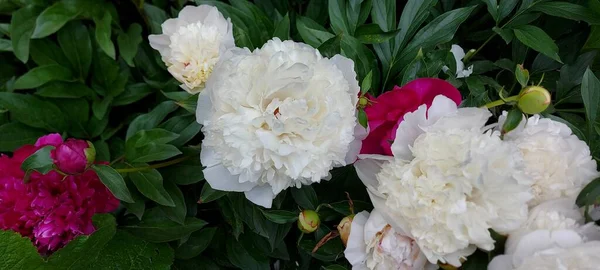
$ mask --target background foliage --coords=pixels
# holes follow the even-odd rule
[[[105,182],[123,203],[115,215],[97,215],[95,221],[97,232],[90,236],[80,237],[48,258],[41,258],[28,240],[10,232],[0,232],[0,269],[7,269],[150,269],[272,269],[349,269],[340,239],[332,239],[312,253],[313,248],[350,210],[348,198],[352,199],[355,212],[372,209],[365,191],[351,166],[335,169],[331,181],[282,192],[275,200],[273,209],[267,210],[250,203],[239,194],[213,190],[204,181],[198,155],[202,136],[194,115],[196,98],[181,90],[166,70],[158,54],[148,46],[147,35],[161,32],[160,24],[188,4],[212,4],[233,21],[236,45],[256,49],[273,37],[301,41],[319,49],[324,56],[341,54],[353,59],[362,88],[375,95],[418,77],[440,77],[449,81],[462,91],[465,106],[479,106],[503,96],[516,95],[521,88],[514,74],[518,63],[530,72],[530,83],[540,84],[552,92],[553,104],[543,115],[568,124],[576,135],[588,143],[596,160],[600,157],[600,83],[597,78],[600,73],[600,1],[488,0],[459,1],[455,0],[254,0],[205,1],[161,0],[0,0],[0,152],[8,153],[46,133],[52,132],[93,141],[100,159],[120,169],[135,168],[121,176],[108,167],[98,168]],[[295,224],[300,209],[317,209],[323,223],[315,234],[302,235]],[[465,66],[474,65],[474,73],[468,78],[455,78],[455,59],[449,51],[451,43],[473,50],[466,55]],[[582,206],[596,203],[600,192],[600,182],[594,181],[584,191],[577,202]],[[492,255],[479,251],[464,265],[463,269],[484,269]],[[443,66],[449,66],[448,74],[442,71]]]

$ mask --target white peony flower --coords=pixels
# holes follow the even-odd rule
[[[514,130],[505,135],[505,140],[515,143],[524,156],[525,171],[534,181],[532,186],[534,197],[529,206],[534,206],[548,200],[577,196],[584,186],[600,175],[597,170],[596,163],[591,156],[589,146],[584,142],[578,139],[565,124],[546,118],[541,119],[539,115],[535,115],[524,121]],[[499,120],[499,128],[503,125],[507,114],[505,111]]]
[[[352,265],[353,270],[369,269],[372,270],[385,270],[390,269],[421,270],[427,268],[436,268],[428,263],[426,258],[419,248],[415,241],[402,232],[397,231],[388,224],[377,210],[373,210],[370,215],[366,210],[354,216],[351,227],[347,247],[344,252],[345,256]]]
[[[456,78],[464,78],[468,77],[472,74],[473,70],[473,65],[469,66],[466,70],[462,61],[466,54],[465,53],[463,49],[459,46],[455,44],[453,44],[450,51],[453,55],[455,59],[456,65]],[[442,68],[444,72],[446,72],[450,69],[446,66],[443,66]]]
[[[162,25],[163,35],[149,35],[150,46],[159,51],[163,60],[172,76],[182,83],[180,87],[192,94],[199,93],[205,86],[206,82],[213,71],[215,65],[224,51],[235,46],[232,31],[232,25],[229,19],[225,19],[215,6],[203,5],[197,7],[187,6],[183,8],[176,19],[168,19]]]
[[[336,166],[345,165],[346,154],[353,151],[350,147],[357,122],[355,116],[359,89],[353,62],[343,56],[337,55],[330,59],[322,57],[317,50],[305,44],[279,40],[275,38],[253,52],[246,49],[232,49],[217,65],[203,92],[199,96],[197,119],[203,126],[204,139],[202,145],[201,158],[206,179],[214,189],[229,191],[243,191],[248,199],[259,205],[270,207],[273,199],[278,193],[289,187],[299,187],[303,184],[311,184],[329,176],[329,170]]]
[[[441,262],[459,266],[464,258],[474,252],[477,247],[487,250],[494,249],[494,241],[489,232],[489,228],[503,234],[518,229],[527,216],[527,202],[532,197],[529,191],[530,180],[521,171],[522,159],[517,147],[501,140],[498,132],[486,131],[484,125],[491,114],[487,110],[478,108],[458,108],[452,100],[440,95],[434,99],[430,109],[423,105],[414,112],[405,115],[397,130],[396,139],[392,145],[393,158],[380,156],[359,156],[360,160],[355,163],[358,175],[368,188],[375,207],[396,230],[406,232],[407,236],[413,238],[431,263]]]
[[[585,259],[578,262],[582,255],[580,247],[587,246],[598,251],[600,242],[590,245],[584,243],[594,240],[600,240],[600,228],[593,223],[585,224],[583,216],[575,204],[573,198],[547,201],[531,209],[528,219],[522,228],[510,234],[506,242],[505,255],[496,256],[487,268],[493,270],[526,269],[596,269],[594,268],[584,268],[592,266],[597,267],[599,262],[595,264],[589,264],[589,260]],[[541,263],[542,259],[547,262]]]

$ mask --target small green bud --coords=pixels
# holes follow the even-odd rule
[[[369,99],[367,97],[363,96],[362,95],[359,99],[359,108],[363,108],[367,106],[369,103]]]
[[[340,235],[340,237],[345,247],[347,244],[347,242],[350,234],[352,221],[353,221],[354,215],[349,215],[351,216],[344,217],[337,226],[337,229]]]
[[[317,230],[320,224],[320,220],[318,215],[315,211],[311,210],[305,210],[301,212],[300,212],[298,220],[298,228],[304,233],[311,233]]]
[[[89,147],[84,150],[85,158],[86,156],[88,166],[94,164],[96,156],[96,152],[95,147],[92,142],[87,141]]]
[[[518,108],[523,112],[529,114],[537,114],[542,112],[547,109],[551,102],[551,96],[549,92],[545,88],[538,86],[530,86],[523,89],[519,95],[517,103]]]

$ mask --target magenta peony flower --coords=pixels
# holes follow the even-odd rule
[[[412,81],[402,87],[395,86],[393,90],[382,94],[376,98],[368,97],[371,101],[369,105],[365,108],[365,112],[368,118],[369,134],[362,142],[362,146],[360,154],[378,154],[392,156],[391,145],[395,139],[397,127],[403,120],[404,114],[415,111],[420,105],[425,104],[429,107],[436,95],[443,95],[453,100],[458,105],[461,101],[461,95],[459,91],[449,83],[443,80],[434,78],[420,78]]]
[[[30,180],[27,184],[23,183],[24,172],[20,168],[23,160],[43,146],[50,145],[61,146],[69,142],[63,143],[59,136],[52,134],[40,138],[35,145],[26,145],[15,151],[12,158],[4,155],[0,155],[0,229],[17,231],[22,235],[31,238],[33,243],[37,246],[40,253],[48,254],[62,247],[77,236],[90,234],[95,230],[92,223],[92,216],[97,213],[105,213],[114,211],[120,203],[101,182],[95,172],[91,170],[75,175],[64,176],[53,170],[45,175],[35,172],[31,173]]]
[[[67,141],[57,146],[55,150],[52,151],[52,156],[54,163],[59,170],[67,174],[79,174],[84,172],[90,164],[94,163],[95,151],[92,144],[82,140],[68,139]]]

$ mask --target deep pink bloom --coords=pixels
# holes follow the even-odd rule
[[[15,151],[12,158],[0,154],[0,229],[7,230],[13,230],[31,239],[41,253],[48,254],[62,247],[76,236],[91,233],[95,230],[92,223],[92,216],[97,213],[105,213],[114,211],[120,203],[101,182],[94,171],[88,170],[81,174],[66,177],[53,170],[45,175],[34,172],[30,174],[30,180],[27,184],[23,183],[24,172],[20,168],[23,160],[45,145],[61,145],[63,139],[58,140],[56,136],[48,135],[39,139],[35,145],[26,145]]]
[[[53,161],[59,170],[67,174],[76,174],[83,173],[87,167],[88,163],[88,160],[85,154],[85,150],[90,147],[87,141],[71,139],[69,139],[56,147],[52,154]]]
[[[395,139],[397,127],[403,120],[406,113],[415,111],[420,105],[425,104],[429,107],[436,95],[443,95],[455,101],[457,105],[461,103],[461,95],[459,91],[449,83],[443,80],[434,78],[420,78],[412,81],[402,87],[395,86],[392,91],[384,93],[376,98],[368,96],[372,103],[365,108],[368,119],[369,134],[362,142],[361,154],[371,154],[392,155],[391,149],[391,145]]]

